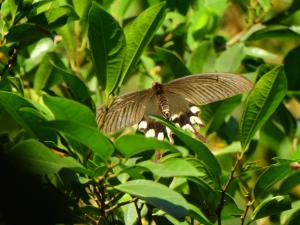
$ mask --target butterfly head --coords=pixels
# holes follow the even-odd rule
[[[152,87],[152,88],[155,92],[157,94],[162,94],[163,90],[162,86],[163,88],[163,85],[157,82],[153,82]]]

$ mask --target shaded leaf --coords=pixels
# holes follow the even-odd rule
[[[73,169],[76,171],[80,171],[84,172],[85,168],[78,162],[74,158],[70,157],[61,157],[56,154],[44,145],[36,140],[32,139],[28,139],[15,145],[7,154],[14,160],[16,165],[28,172],[36,174],[46,174],[55,173],[59,172],[62,168],[68,168]]]
[[[281,194],[286,194],[290,192],[294,187],[300,184],[300,172],[299,170],[289,176],[284,180],[283,181],[280,186],[280,188],[279,190]]]
[[[264,199],[255,209],[252,215],[251,219],[252,221],[265,217],[273,215],[276,215],[286,210],[291,209],[291,199],[287,196],[275,196],[275,197]]]
[[[253,193],[256,198],[260,197],[264,194],[268,193],[271,187],[278,182],[292,173],[292,169],[288,166],[290,162],[286,162],[284,163],[271,165],[259,176],[256,182],[254,189],[253,188]]]
[[[235,96],[230,98],[223,101],[215,102],[208,105],[204,105],[201,109],[200,116],[201,114],[201,119],[205,120],[205,130],[207,135],[212,133],[219,129],[222,124],[225,120],[226,117],[239,105],[241,101],[241,96]]]
[[[169,67],[175,77],[181,77],[185,75],[190,75],[191,73],[188,69],[183,62],[176,53],[166,49],[158,47],[155,47],[155,49],[157,52],[157,53]]]
[[[288,90],[299,90],[300,88],[300,78],[299,65],[300,51],[300,46],[298,46],[290,51],[285,57],[284,60],[284,68],[286,75],[288,83]]]
[[[61,120],[57,121],[50,121],[43,124],[48,127],[52,128],[62,133],[73,140],[78,142],[84,145],[90,149],[96,154],[101,157],[102,160],[106,161],[112,154],[114,150],[113,146],[109,140],[103,135],[99,132],[98,128],[82,123],[70,120]]]

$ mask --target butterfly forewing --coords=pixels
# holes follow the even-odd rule
[[[147,90],[129,93],[119,97],[112,103],[108,109],[106,109],[106,106],[102,105],[97,109],[97,122],[100,127],[102,131],[109,133],[131,126],[141,121],[145,112],[146,106],[147,101],[152,97],[154,93],[153,93],[152,89],[147,89]]]
[[[177,79],[168,83],[164,86],[164,90],[166,94],[170,93],[174,93],[185,98],[185,99],[193,104],[198,105],[203,105],[217,101],[225,99],[230,97],[250,90],[254,86],[251,82],[242,76],[228,73],[211,73],[205,74],[193,75]]]

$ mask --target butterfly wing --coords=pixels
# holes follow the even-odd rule
[[[217,101],[222,100],[241,93],[251,90],[253,86],[252,82],[240,75],[233,74],[227,73],[208,73],[206,74],[201,74],[188,76],[174,80],[164,85],[164,91],[168,94],[176,94],[184,98],[191,103],[197,105],[203,105]]]
[[[129,126],[131,126],[139,122],[143,117],[146,108],[146,104],[148,100],[152,97],[153,93],[152,89],[148,89],[142,91],[134,92],[127,94],[121,96],[115,99],[115,100],[108,109],[104,105],[98,106],[96,118],[97,122],[102,131],[109,133],[111,133]]]

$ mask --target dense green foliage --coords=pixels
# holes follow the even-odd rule
[[[127,224],[195,224],[259,224],[263,221],[267,224],[299,224],[300,216],[299,186],[300,180],[300,145],[299,141],[300,95],[300,4],[298,0],[281,1],[277,0],[104,0],[100,1],[84,0],[2,0],[0,14],[0,224]],[[251,92],[222,101],[203,106],[200,115],[206,125],[201,132],[207,136],[207,143],[203,143],[188,133],[165,119],[157,117],[152,118],[171,128],[175,135],[175,144],[146,137],[130,128],[112,135],[105,134],[99,131],[95,118],[96,106],[109,103],[113,97],[129,91],[149,88],[153,81],[165,82],[188,74],[215,72],[238,72],[254,82],[255,86]],[[155,150],[160,150],[164,155],[157,161]]]

